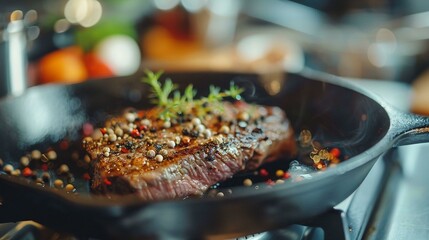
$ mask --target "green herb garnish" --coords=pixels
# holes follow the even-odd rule
[[[238,87],[232,82],[228,90],[223,91],[218,87],[211,85],[209,89],[209,93],[207,97],[203,97],[199,99],[195,99],[196,91],[193,87],[193,85],[188,85],[183,93],[177,90],[177,86],[169,78],[163,84],[159,81],[162,74],[162,72],[155,73],[151,71],[146,71],[146,77],[143,78],[143,82],[146,83],[152,87],[152,91],[153,103],[157,104],[161,109],[160,117],[165,120],[175,117],[180,113],[188,113],[192,111],[198,116],[202,116],[211,110],[208,108],[215,108],[221,110],[222,106],[221,102],[224,98],[229,97],[239,100],[242,99],[240,95],[243,91],[243,89]]]

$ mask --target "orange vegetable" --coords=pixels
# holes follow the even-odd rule
[[[67,48],[61,49],[50,53],[41,58],[39,62],[39,77],[40,83],[49,83],[53,82],[70,83],[75,83],[83,81],[88,77],[87,71],[83,61],[82,62],[83,52],[79,47],[69,47]]]

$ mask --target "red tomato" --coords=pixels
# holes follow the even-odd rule
[[[114,74],[107,64],[104,63],[96,54],[92,53],[87,53],[89,54],[85,54],[83,59],[87,70],[88,72],[89,78],[99,78],[110,77],[114,76]]]

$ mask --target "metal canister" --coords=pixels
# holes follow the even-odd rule
[[[26,89],[28,84],[27,69],[27,54],[26,50],[27,40],[22,11],[16,10],[6,13],[0,13],[0,89],[0,97],[7,95],[19,95]]]

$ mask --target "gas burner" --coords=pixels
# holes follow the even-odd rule
[[[266,234],[267,236],[268,232],[264,232],[262,233],[258,233],[245,236],[237,238],[235,239],[238,240],[261,240],[266,239]]]
[[[281,229],[252,235],[249,235],[244,237],[236,238],[236,240],[298,240],[296,239],[303,240],[313,240],[324,239],[324,233],[322,229],[314,227],[308,227],[303,225],[299,225],[295,224],[297,225],[292,225],[286,228]]]

